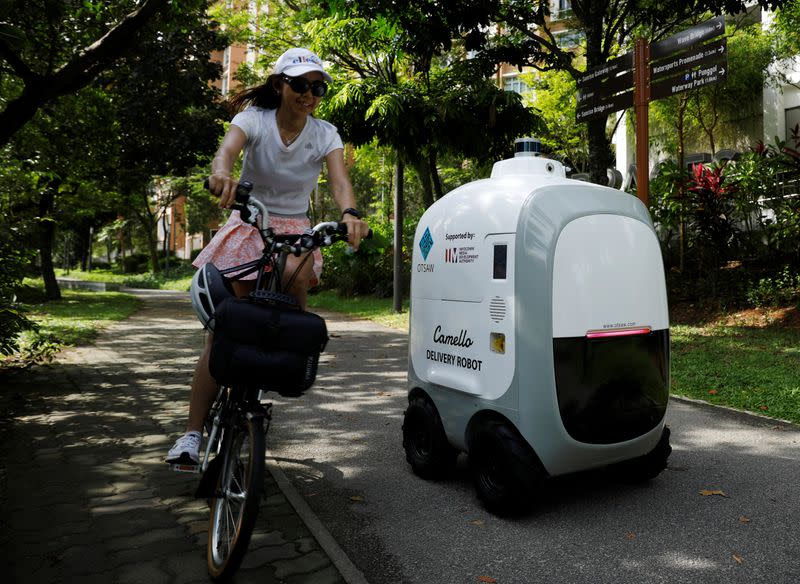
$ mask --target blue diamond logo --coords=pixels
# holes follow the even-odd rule
[[[420,240],[419,245],[424,260],[427,260],[428,255],[430,251],[433,246],[434,242],[429,229],[427,227],[424,233]]]

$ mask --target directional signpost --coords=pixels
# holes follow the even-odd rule
[[[724,35],[725,31],[725,24],[723,16],[719,16],[706,22],[696,25],[678,33],[666,39],[651,44],[651,59],[656,60],[696,46],[707,40]]]
[[[634,51],[585,72],[577,81],[578,90],[576,116],[579,123],[633,106],[636,110],[637,174],[637,192],[643,203],[648,204],[649,176],[649,148],[648,105],[651,100],[663,98],[725,81],[728,73],[727,54],[727,40],[719,37],[725,34],[725,23],[723,15],[680,32],[666,39],[650,44],[644,39],[638,40]]]
[[[588,71],[577,80],[578,92],[576,115],[578,122],[601,116],[630,107],[633,103],[633,56],[631,52],[608,62],[601,66]]]
[[[651,99],[659,99],[677,94],[687,90],[696,89],[712,84],[721,82],[725,80],[727,76],[727,63],[710,65],[696,70],[688,71],[674,77],[651,81]]]

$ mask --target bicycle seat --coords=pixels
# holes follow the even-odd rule
[[[214,330],[214,317],[216,309],[223,301],[229,298],[235,298],[235,294],[229,280],[222,275],[217,267],[212,263],[207,263],[197,270],[193,276],[190,288],[190,295],[193,308],[198,318],[205,327],[212,331]]]

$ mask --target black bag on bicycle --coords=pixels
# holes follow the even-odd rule
[[[320,352],[324,350],[328,338],[325,320],[318,315],[301,310],[278,307],[246,299],[230,298],[223,301],[215,312],[214,336],[209,363],[210,373],[219,384],[230,386],[244,386],[277,391],[284,396],[298,396],[312,385],[315,379]]]

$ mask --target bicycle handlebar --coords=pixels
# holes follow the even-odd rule
[[[310,251],[318,247],[328,246],[339,241],[346,241],[348,233],[346,223],[333,221],[320,223],[301,234],[275,234],[267,227],[262,227],[269,224],[269,212],[264,204],[256,199],[249,197],[254,185],[248,181],[241,181],[237,187],[235,198],[236,202],[230,208],[234,210],[238,210],[243,221],[257,228],[266,244],[272,244],[273,250],[298,255],[305,251]],[[205,178],[204,183],[204,188],[210,190],[209,178]],[[374,233],[370,228],[365,239],[372,239]],[[260,227],[257,222],[258,215],[262,217]]]

